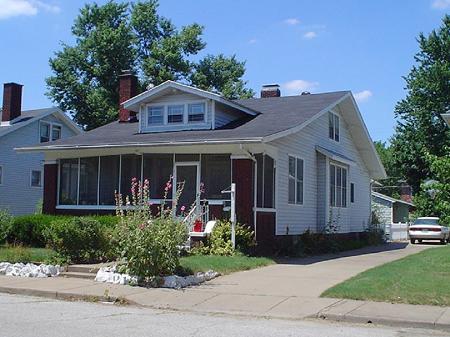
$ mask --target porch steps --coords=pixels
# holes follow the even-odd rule
[[[60,274],[61,277],[72,278],[85,279],[89,279],[94,280],[96,276],[96,273],[92,273],[74,272],[64,272]]]
[[[71,265],[67,266],[66,270],[60,274],[60,276],[65,277],[71,278],[88,279],[95,279],[97,273],[100,268],[103,267],[108,266],[114,264],[112,263],[104,263],[100,264],[94,264],[88,265],[90,264],[82,265],[84,264],[75,265]]]

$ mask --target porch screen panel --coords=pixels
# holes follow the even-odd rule
[[[121,187],[120,191],[123,197],[130,196],[131,184],[133,178],[137,178],[139,182],[141,179],[141,166],[142,156],[138,155],[122,155],[121,160],[121,182],[120,187]]]
[[[173,154],[145,154],[143,161],[143,171],[144,179],[149,179],[150,189],[150,199],[162,199],[164,196],[164,189],[167,182],[169,181],[170,177],[173,173]],[[170,192],[167,199],[171,199],[171,194]]]
[[[257,207],[263,207],[263,190],[264,192],[263,184],[263,180],[264,164],[263,155],[261,154],[256,154],[255,156],[257,168],[257,175],[256,179],[257,191]]]
[[[100,176],[99,199],[99,205],[115,205],[115,192],[119,192],[119,183],[120,161],[120,156],[116,155],[117,156],[104,156],[100,157]]]
[[[60,181],[59,200],[59,204],[64,205],[77,205],[78,179],[78,159],[65,159],[60,161]]]
[[[204,185],[205,194],[200,197],[207,199],[230,199],[230,194],[222,194],[221,191],[229,188],[231,184],[231,163],[230,154],[219,155],[211,154],[206,154],[201,156],[201,181]]]
[[[255,156],[257,163],[257,207],[264,208],[275,208],[275,165],[275,161],[269,155],[256,154]]]
[[[97,205],[98,176],[98,165],[99,157],[90,157],[88,158],[80,158],[80,176],[79,199],[79,205]]]

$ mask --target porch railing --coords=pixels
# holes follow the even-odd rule
[[[207,204],[198,204],[194,206],[183,220],[183,224],[184,223],[188,226],[189,232],[195,231],[194,230],[194,226],[197,220],[200,220],[202,225],[201,231],[204,231],[204,228],[206,224],[209,220],[209,205]]]

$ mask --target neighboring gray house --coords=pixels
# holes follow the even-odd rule
[[[381,224],[395,224],[400,223],[405,224],[409,221],[410,217],[410,213],[414,208],[414,204],[406,201],[393,198],[377,192],[372,192],[372,210],[377,216]]]
[[[22,86],[15,83],[4,83],[2,116],[0,128],[0,209],[6,209],[14,215],[34,213],[38,203],[43,199],[43,181],[44,177],[43,166],[44,155],[38,153],[28,154],[19,154],[13,149],[68,137],[81,133],[81,129],[58,108],[51,108],[21,111]]]
[[[278,85],[263,86],[260,98],[229,100],[218,94],[169,81],[136,95],[136,78],[131,74],[123,74],[120,80],[120,99],[122,103],[118,121],[71,138],[34,146],[24,146],[21,152],[45,152],[46,181],[44,195],[44,212],[58,214],[81,214],[114,212],[114,191],[129,193],[131,178],[149,179],[153,208],[161,203],[165,182],[173,176],[173,186],[182,181],[186,183],[179,205],[200,207],[200,199],[208,201],[209,218],[224,218],[229,205],[229,195],[220,192],[236,182],[236,213],[239,222],[249,225],[256,231],[256,241],[270,244],[276,236],[300,234],[306,230],[321,231],[332,221],[337,222],[340,233],[353,233],[364,232],[368,225],[371,212],[371,179],[384,179],[386,175],[353,96],[349,91],[315,94],[303,93],[298,95],[282,97]],[[201,192],[202,181],[206,191]]]
[[[450,126],[450,113],[445,113],[447,114],[443,114],[441,115],[448,125]]]

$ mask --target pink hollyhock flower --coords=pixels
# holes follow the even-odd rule
[[[183,206],[180,208],[181,212],[184,212],[186,208],[187,207]]]

